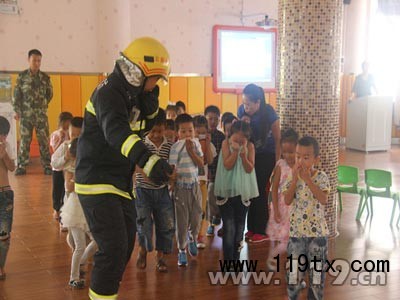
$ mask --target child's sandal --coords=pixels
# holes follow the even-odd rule
[[[156,266],[156,270],[159,272],[164,273],[168,272],[167,264],[166,263],[163,258],[160,258],[157,262]]]
[[[147,265],[147,260],[146,262],[147,257],[147,253],[145,251],[145,254],[141,253],[141,251],[139,251],[136,263],[136,267],[139,269],[145,269]]]
[[[81,289],[85,288],[85,282],[82,280],[72,280],[69,282],[69,286],[74,289]]]

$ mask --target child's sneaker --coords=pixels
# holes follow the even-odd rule
[[[69,282],[69,286],[70,286],[74,289],[83,289],[85,285],[84,286],[84,281],[82,280],[76,281],[78,280],[73,280]]]
[[[212,220],[212,225],[217,226],[221,224],[221,218],[215,217],[213,217]]]
[[[203,249],[207,246],[206,245],[204,241],[204,239],[202,235],[199,235],[197,239],[197,248],[199,249]]]
[[[189,240],[188,249],[189,253],[193,258],[193,256],[197,256],[198,254],[197,244],[195,240]]]
[[[178,266],[186,266],[188,264],[187,255],[185,250],[179,250],[178,257]]]
[[[23,167],[19,166],[15,171],[14,175],[15,173],[15,177],[16,176],[26,175],[26,169]]]
[[[209,225],[207,229],[206,236],[211,237],[215,236],[214,235],[214,227],[213,225]]]
[[[246,232],[245,237],[246,240],[250,240],[254,235],[254,233],[253,232],[249,230],[249,231]]]
[[[259,243],[264,242],[269,240],[269,237],[267,235],[259,234],[254,234],[249,240],[249,242],[254,243]]]

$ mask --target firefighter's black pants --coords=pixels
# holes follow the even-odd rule
[[[136,231],[136,213],[133,201],[114,194],[84,195],[79,194],[79,198],[81,203],[91,232],[98,246],[98,251],[94,257],[94,266],[92,271],[90,288],[96,293],[102,295],[114,295],[118,293],[118,289],[126,266],[132,253],[134,247]]]

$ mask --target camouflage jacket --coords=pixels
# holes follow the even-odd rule
[[[35,75],[32,75],[29,69],[27,69],[19,74],[16,83],[13,100],[12,102],[15,112],[21,116],[25,114],[30,115],[33,110],[36,113],[44,113],[46,114],[49,103],[53,96],[53,91],[49,76],[46,74],[40,71]]]

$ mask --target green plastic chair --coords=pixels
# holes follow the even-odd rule
[[[399,199],[398,193],[393,192],[391,191],[392,181],[392,176],[391,172],[383,170],[375,169],[366,169],[365,172],[365,182],[367,187],[366,190],[366,198],[367,196],[366,203],[369,197],[371,209],[371,215],[373,215],[373,209],[372,198],[375,197],[389,198],[393,200],[393,205],[391,217],[390,221],[390,225],[392,225],[393,220],[395,212]]]
[[[344,193],[356,194],[360,195],[359,205],[356,216],[356,220],[360,219],[362,212],[365,206],[364,199],[366,200],[365,195],[366,192],[364,188],[358,187],[359,177],[358,168],[350,166],[339,165],[338,170],[338,184],[337,189],[339,201],[340,209],[341,213],[343,209],[342,206],[342,199],[341,194]],[[367,209],[369,213],[369,208],[367,203]]]

